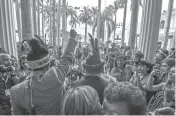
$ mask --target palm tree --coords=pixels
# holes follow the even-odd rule
[[[38,0],[37,3],[37,10],[38,22],[38,34],[40,37],[40,14],[39,10],[40,4],[40,0]]]
[[[93,22],[95,22],[97,18],[98,8],[93,6],[91,8],[91,13],[93,17],[92,21],[93,19]]]
[[[112,18],[113,14],[112,9],[113,8],[111,4],[110,6],[106,7],[104,11],[102,12],[101,16],[100,29],[100,33],[101,35],[100,36],[104,42],[104,38],[105,32],[104,34],[105,30],[107,33],[107,39],[109,39],[111,35],[115,28],[115,23]],[[94,33],[97,27],[97,21],[96,19],[95,25],[93,27],[93,33]],[[107,25],[107,29],[106,31],[105,29],[105,25]]]
[[[166,49],[167,48],[168,40],[169,36],[168,38],[169,33],[170,25],[172,13],[173,6],[174,0],[169,0],[168,9],[167,22],[166,23],[164,37],[164,41],[163,48]]]
[[[68,6],[67,9],[67,19],[70,15],[71,18],[69,22],[69,23],[71,26],[71,28],[75,28],[76,30],[76,25],[79,24],[80,24],[79,21],[79,19],[77,15],[77,11],[71,6]]]
[[[115,19],[115,24],[116,26],[117,15],[116,15],[119,8],[124,8],[124,0],[118,0],[114,1],[112,12],[114,13]],[[116,27],[114,30],[114,40],[116,37]]]
[[[101,24],[100,26],[101,22],[101,0],[98,0],[98,11],[95,10],[97,9],[93,10],[96,15],[97,13],[97,38],[100,39],[101,38],[100,34],[101,36],[100,29]],[[94,23],[96,19],[96,18],[95,16],[94,19]],[[93,32],[92,31],[92,33],[93,33]]]
[[[55,31],[55,0],[53,0],[53,5],[52,6],[53,10],[52,8],[53,14],[53,30],[52,28],[53,32],[53,43],[54,47],[56,44]]]
[[[52,30],[53,32],[52,27],[52,0],[50,0],[50,24],[49,28],[50,32],[50,39],[49,43],[52,44],[53,40],[52,36],[53,37],[52,35]]]
[[[45,21],[44,16],[44,0],[42,0],[42,35],[43,41],[45,41],[44,34],[44,19]]]
[[[75,17],[74,17],[70,19],[72,20],[69,21],[69,24],[72,26],[70,27],[76,29],[77,24],[79,24],[80,26],[79,19]]]
[[[95,6],[91,7],[91,14],[92,14],[92,17],[93,19],[92,19],[92,26],[95,25],[96,21],[99,18],[97,17],[98,9],[97,7],[94,7]],[[92,27],[92,33],[94,35],[94,31]],[[100,15],[101,15],[101,11],[100,11]],[[101,5],[101,4],[100,4]],[[101,6],[100,7],[101,7]]]
[[[67,29],[66,24],[66,18],[67,20],[66,13],[67,12],[66,5],[66,0],[62,0],[62,30],[65,31],[66,31],[66,27]]]
[[[124,12],[123,21],[122,33],[121,46],[125,45],[124,44],[125,30],[126,23],[126,19],[127,7],[127,0],[124,0],[124,4],[125,4],[124,8]]]
[[[87,42],[87,26],[92,24],[91,15],[91,11],[89,7],[90,6],[84,6],[83,9],[80,10],[81,14],[79,15],[80,23],[81,21],[84,25],[85,23],[85,42]]]
[[[57,33],[56,31],[57,35],[56,37],[57,37],[58,46],[60,42],[60,22],[61,8],[61,0],[58,1],[57,14]]]

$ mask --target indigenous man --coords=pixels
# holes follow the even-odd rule
[[[50,68],[50,60],[49,53],[46,46],[39,37],[36,36],[36,38],[27,41],[30,47],[31,47],[31,51],[28,53],[27,58],[29,66],[33,69],[33,76],[21,83],[13,87],[10,92],[11,93],[12,107],[12,114],[17,115],[31,114],[42,115],[59,115],[60,113],[60,105],[64,90],[63,89],[63,83],[70,67],[73,61],[73,55],[77,42],[75,39],[77,35],[77,34],[74,30],[70,30],[70,38],[68,41],[67,46],[64,53],[59,62],[57,67],[54,67],[54,66]]]
[[[75,81],[72,85],[72,87],[86,85],[88,85],[92,87],[96,90],[98,94],[100,99],[100,102],[102,105],[103,101],[103,93],[105,88],[108,84],[108,81],[104,80],[101,76],[102,71],[103,73],[104,67],[104,63],[100,58],[98,47],[98,41],[97,39],[93,40],[93,38],[91,38],[91,42],[93,49],[93,54],[87,58],[87,59],[84,65],[84,68],[87,74],[85,77],[86,78],[78,81]]]

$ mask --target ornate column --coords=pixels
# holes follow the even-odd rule
[[[1,4],[2,0],[0,0],[0,18],[1,16],[0,21],[0,48],[4,48],[6,51],[6,41],[4,39],[4,33],[3,22],[3,18],[4,18],[2,14],[2,2]]]
[[[1,10],[2,15],[1,13],[2,17],[2,24],[3,32],[3,36],[5,43],[6,47],[5,50],[10,54],[11,54],[9,40],[8,24],[8,23],[7,19],[8,20],[6,15],[7,15],[6,1],[7,2],[6,0],[2,0],[1,2],[1,6],[2,10],[1,8],[2,12]]]
[[[16,17],[18,30],[18,37],[20,42],[22,42],[22,37],[21,34],[22,36],[21,23],[21,17],[20,12],[21,12],[19,8],[19,4],[18,0],[15,0],[15,5],[16,13]]]
[[[161,13],[162,4],[162,0],[144,0],[143,17],[141,27],[140,44],[140,51],[144,53],[144,58],[149,61],[153,62],[153,59],[156,53],[156,51],[158,43],[159,28]]]
[[[138,16],[139,3],[138,5],[139,0],[131,0],[132,4],[131,2],[132,6],[130,7],[132,7],[131,16],[130,31],[129,39],[128,44],[133,50],[135,47],[135,43],[137,30]]]
[[[0,44],[1,42],[0,46],[6,50],[10,55],[17,56],[17,50],[15,46],[16,46],[15,33],[14,24],[14,20],[12,19],[14,16],[12,10],[13,12],[13,2],[10,0],[1,0],[0,9]]]
[[[16,56],[17,60],[18,59],[17,55],[18,57],[17,46],[16,35],[15,24],[15,20],[13,20],[13,17],[16,17],[13,15],[15,15],[13,1],[10,0],[9,3],[10,11],[10,15],[11,19],[10,17],[11,23],[11,27],[12,39],[11,37],[12,41],[12,43],[13,49],[12,47],[13,51],[13,55]]]
[[[9,47],[11,54],[15,55],[14,54],[14,46],[13,42],[14,44],[13,40],[13,36],[14,38],[13,33],[12,26],[13,24],[11,19],[12,17],[11,9],[10,2],[9,0],[5,0],[6,6],[6,14],[7,20],[6,18],[7,22],[8,25],[7,26],[8,31],[7,29],[9,36],[8,34],[9,38],[8,36],[8,43],[9,41],[8,45],[9,43]]]

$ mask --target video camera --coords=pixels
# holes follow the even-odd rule
[[[12,66],[5,67],[4,65],[0,65],[0,73],[10,72],[14,70],[14,67]]]

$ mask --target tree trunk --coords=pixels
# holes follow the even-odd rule
[[[169,33],[170,25],[172,13],[174,0],[169,0],[168,8],[167,19],[165,27],[164,38],[164,40],[163,49],[167,49],[168,40],[169,36],[168,38]]]
[[[21,17],[20,19],[20,13],[18,0],[15,0],[16,14],[16,18],[17,22],[18,32],[19,42],[22,42],[22,38],[21,33],[22,33],[21,28],[21,19],[20,21]]]
[[[70,18],[71,23],[70,24],[72,30],[74,28],[74,24],[72,24],[72,22],[73,16],[71,14],[71,20]]]
[[[135,46],[135,42],[137,30],[138,15],[138,7],[139,9],[138,1],[140,0],[134,0],[130,1],[132,2],[131,20],[130,28],[130,32],[128,45],[129,45],[133,50]]]
[[[44,32],[44,27],[45,29],[44,22],[44,7],[43,0],[42,1],[42,35],[43,41],[45,41]]]
[[[53,0],[53,11],[52,9],[53,13],[53,46],[56,46],[56,42],[55,33],[55,0]]]
[[[53,44],[53,39],[52,36],[53,38],[52,33],[52,0],[50,0],[50,34],[49,43],[52,44]]]
[[[126,21],[127,7],[127,0],[125,0],[124,12],[123,21],[122,34],[121,42],[121,46],[123,46],[124,45],[125,35]]]
[[[37,32],[37,26],[36,13],[36,0],[32,0],[32,4],[33,6],[32,10],[33,14],[32,17],[33,15],[33,30],[35,35],[39,34]]]
[[[61,0],[58,1],[58,5],[57,12],[58,10],[57,17],[57,43],[59,46],[60,42],[60,20],[61,16],[60,18],[61,12]]]
[[[101,21],[101,0],[98,0],[98,7],[97,20],[97,38],[100,39],[101,37],[100,29],[101,25],[100,27]]]
[[[87,21],[85,24],[85,43],[87,43]]]
[[[37,8],[38,6],[37,10],[38,12],[37,11],[38,21],[38,36],[40,36],[40,12],[39,11],[40,1],[38,0],[37,3]]]
[[[64,37],[65,39],[66,29],[66,25],[67,21],[65,20],[67,20],[66,13],[66,0],[63,0],[62,3],[62,7],[63,5],[62,9],[63,13],[62,11],[62,44],[63,46]]]
[[[117,16],[116,15],[117,11],[115,14],[115,23],[114,36],[114,41],[116,38],[116,20]]]
[[[22,25],[22,36],[23,40],[26,39],[30,39],[32,37],[31,34],[31,11],[30,4],[30,0],[21,0],[21,11]]]
[[[63,8],[62,12],[63,10],[62,17],[62,30],[65,31],[66,31],[66,0],[63,0],[62,6],[63,6],[62,10]]]

